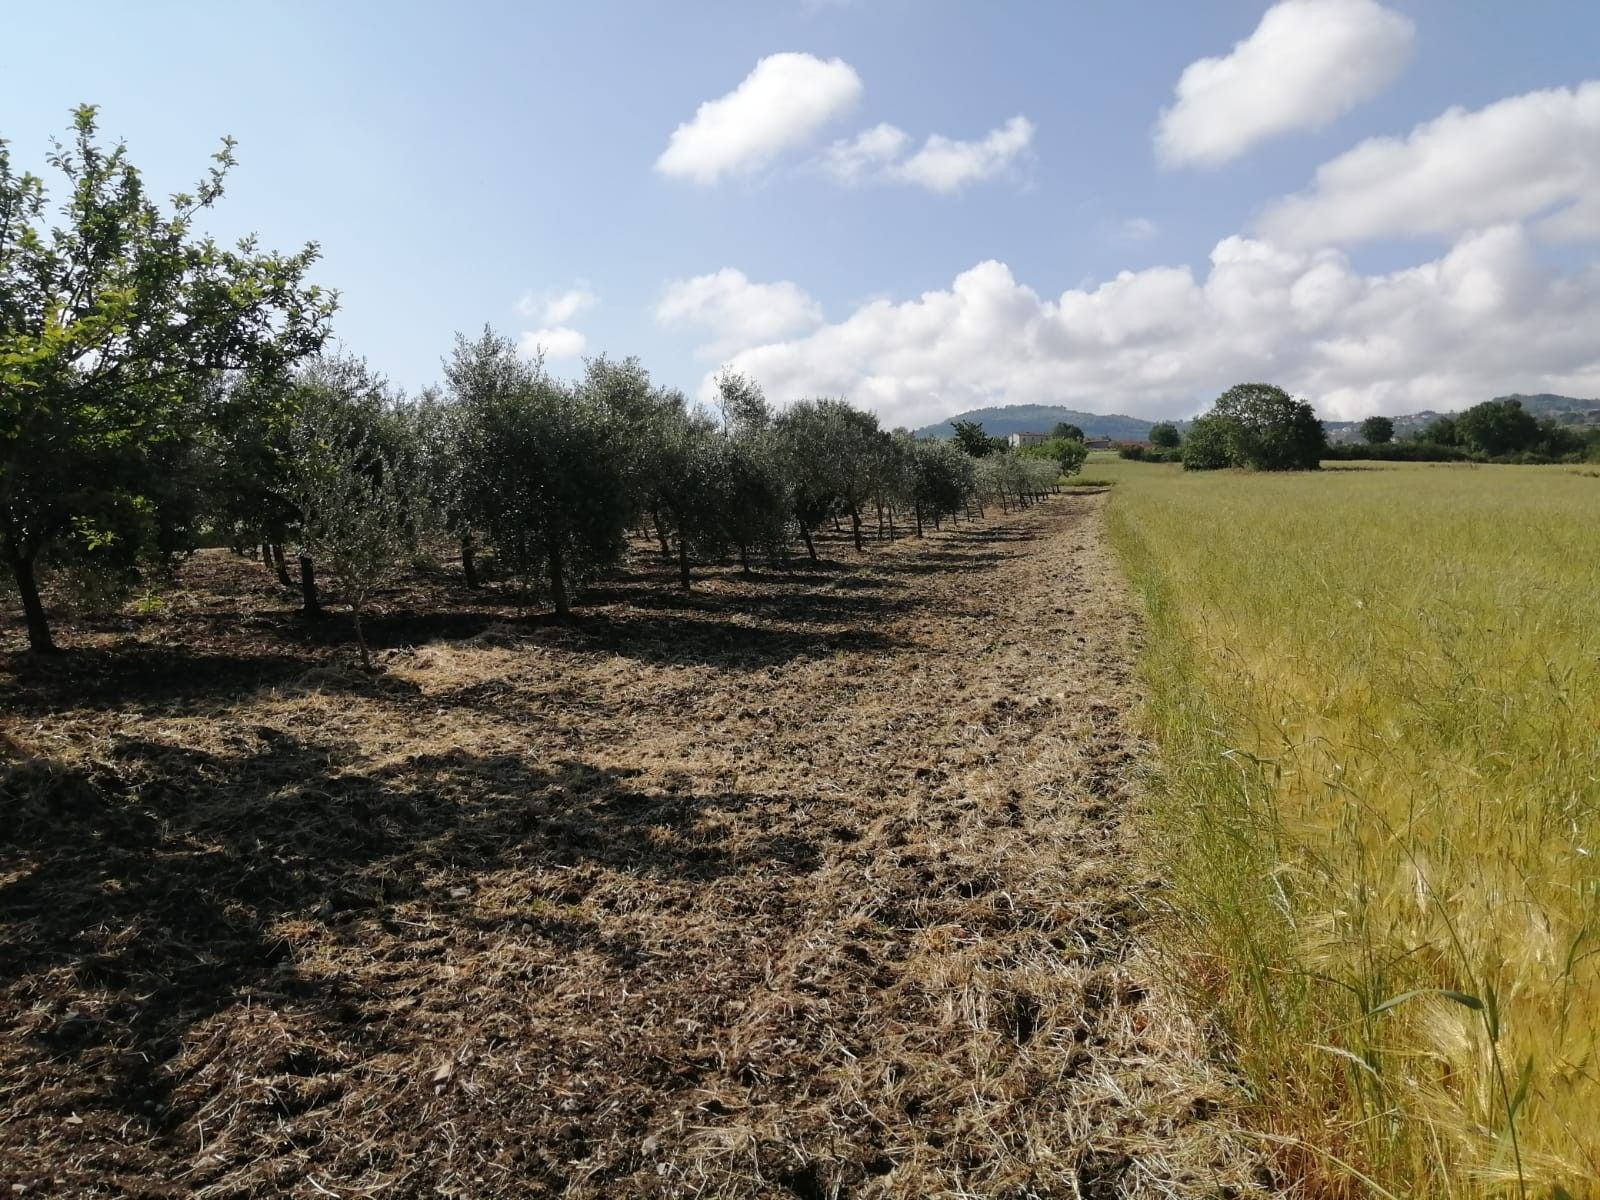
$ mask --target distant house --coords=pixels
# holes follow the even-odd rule
[[[1043,444],[1051,440],[1048,433],[1021,432],[1009,434],[1007,440],[1010,447],[1014,449],[1023,447]]]
[[[1087,449],[1094,450],[1109,450],[1114,448],[1115,444],[1111,438],[1103,437],[1085,439],[1084,444]]]

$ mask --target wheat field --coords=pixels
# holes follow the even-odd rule
[[[1161,751],[1148,791],[1151,850],[1171,879],[1167,953],[1247,1081],[1264,1143],[1307,1177],[1308,1194],[1455,1197],[1600,1195],[1600,592],[1600,479],[1572,468],[1405,466],[1274,476],[1107,462],[1093,469],[1114,479],[1112,534],[1146,607],[1145,719]]]

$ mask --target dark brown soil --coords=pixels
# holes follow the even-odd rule
[[[714,571],[687,597],[649,555],[597,591],[572,625],[522,617],[506,596],[421,578],[386,596],[369,627],[385,668],[375,679],[352,668],[347,617],[307,623],[260,565],[212,551],[187,564],[159,613],[61,630],[70,652],[42,663],[12,652],[0,672],[0,1181],[20,1196],[1082,1197],[1247,1195],[1250,1163],[1221,1132],[1227,1097],[1139,960],[1139,917],[1154,885],[1136,868],[1123,824],[1135,747],[1125,728],[1133,619],[1101,540],[1099,496],[1057,498],[1027,513],[882,547],[790,571]]]

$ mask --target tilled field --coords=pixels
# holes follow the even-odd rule
[[[1137,928],[1159,884],[1140,874],[1124,821],[1136,748],[1125,725],[1133,618],[1100,534],[1100,498],[1080,496],[933,536],[790,572],[714,572],[685,597],[648,560],[602,589],[573,626],[529,620],[441,584],[396,592],[374,625],[386,671],[373,681],[348,668],[338,621],[307,637],[260,566],[216,554],[197,558],[166,614],[74,634],[96,647],[41,668],[16,657],[1,675],[0,998],[0,1180],[22,1195],[258,1197],[1163,1197],[1256,1195],[1256,1162],[1226,1135],[1226,1093],[1204,1063],[1198,1038],[1142,969]]]

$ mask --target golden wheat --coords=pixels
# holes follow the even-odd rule
[[[1264,1134],[1330,1194],[1589,1196],[1600,1188],[1600,642],[1600,482],[1567,468],[1417,466],[1298,475],[1196,474],[1141,464],[1105,464],[1114,478],[1112,532],[1148,608],[1147,717],[1163,751],[1148,805],[1172,881],[1172,949],[1199,1002],[1213,1009],[1254,1092]]]

